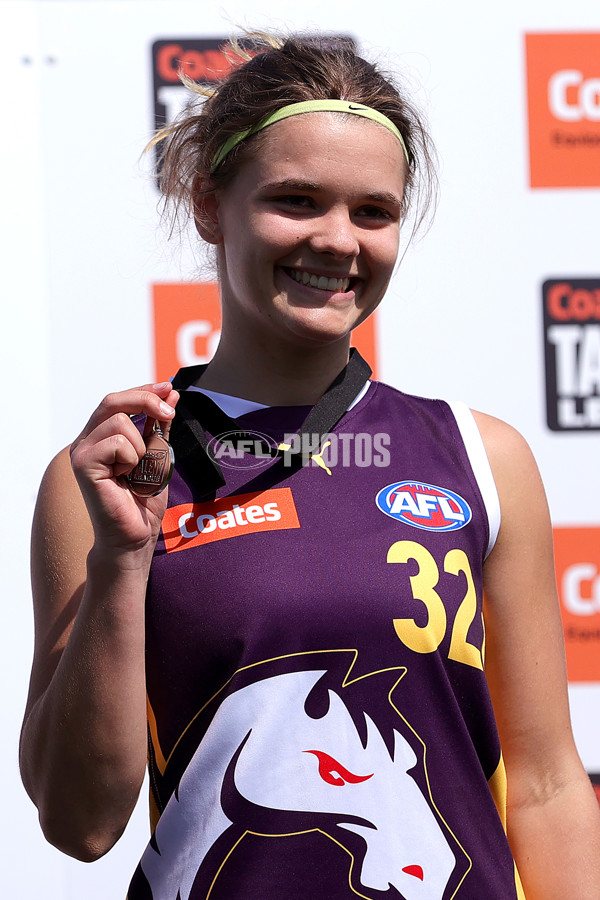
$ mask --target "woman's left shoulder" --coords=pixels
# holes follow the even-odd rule
[[[517,429],[508,423],[494,416],[472,409],[471,412],[485,444],[493,451],[501,450],[519,452],[519,450],[530,450],[526,440]]]
[[[524,436],[515,428],[506,422],[491,415],[475,410],[471,410],[472,414],[481,436],[499,492],[504,488],[525,487],[528,479],[534,478],[535,482],[541,486],[541,480],[533,452]]]
[[[551,517],[543,481],[532,450],[523,435],[511,425],[495,417],[472,410],[473,415],[480,432],[496,487],[500,509],[500,527],[495,545],[486,562],[488,586],[496,572],[502,583],[507,578],[506,564],[514,575],[518,570],[524,572],[536,561],[537,571],[542,567],[542,559],[547,570],[548,593],[550,582],[554,577],[552,557],[552,540]]]

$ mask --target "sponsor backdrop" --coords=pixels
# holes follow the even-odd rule
[[[220,314],[215,278],[192,233],[168,233],[158,220],[159,198],[151,172],[153,155],[139,156],[155,125],[171,121],[187,97],[175,74],[181,64],[190,77],[210,85],[229,65],[220,47],[235,26],[316,29],[351,36],[365,53],[397,73],[427,114],[440,155],[441,202],[431,231],[408,248],[377,317],[355,333],[355,342],[383,380],[415,393],[461,400],[512,422],[531,442],[546,484],[555,529],[556,563],[564,622],[574,726],[580,752],[594,782],[600,780],[600,492],[598,469],[600,417],[600,264],[597,221],[600,180],[600,23],[589,0],[573,0],[564,11],[550,12],[545,0],[506,3],[495,10],[492,41],[487,10],[474,0],[385,2],[301,3],[248,0],[243,4],[131,0],[64,2],[4,2],[0,4],[0,80],[5,136],[0,148],[3,175],[2,234],[3,383],[5,400],[2,553],[4,634],[1,761],[4,809],[0,837],[6,894],[15,900],[123,897],[130,873],[147,837],[147,801],[143,797],[124,836],[110,856],[91,867],[68,859],[44,842],[17,773],[17,742],[32,649],[32,619],[28,580],[28,535],[38,483],[48,459],[80,430],[95,403],[109,390],[169,377],[178,366],[209,360],[219,338]],[[273,512],[243,508],[253,529],[281,527]],[[200,508],[189,511],[189,539],[197,541]]]

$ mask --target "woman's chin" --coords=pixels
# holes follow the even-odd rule
[[[319,345],[326,346],[345,340],[349,340],[350,333],[359,321],[359,317],[356,313],[352,316],[340,315],[340,310],[324,309],[301,309],[295,308],[292,315],[289,310],[286,324],[291,340],[301,341],[305,345],[314,347]]]

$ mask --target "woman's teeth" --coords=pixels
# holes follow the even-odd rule
[[[288,269],[288,274],[299,283],[320,289],[335,292],[347,292],[350,282],[350,278],[329,278],[325,276],[318,276],[302,270]]]

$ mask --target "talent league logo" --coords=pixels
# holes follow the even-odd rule
[[[530,182],[532,188],[581,187],[600,187],[600,33],[526,34],[527,82],[529,122]]]
[[[424,530],[440,532],[454,531],[464,527],[472,519],[472,512],[467,502],[459,495],[447,489],[424,483],[413,481],[403,481],[386,486],[376,495],[376,506],[385,514],[401,522]]]
[[[548,427],[555,431],[600,431],[600,278],[564,278],[548,279],[543,285],[543,304],[547,419]]]
[[[182,38],[162,39],[155,41],[152,46],[152,62],[155,128],[158,129],[166,125],[170,125],[192,97],[190,91],[181,83],[178,72],[181,71],[192,80],[207,87],[218,81],[231,71],[233,64],[224,51],[228,38],[213,38],[207,39],[186,37]]]

